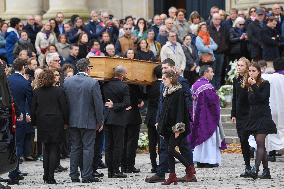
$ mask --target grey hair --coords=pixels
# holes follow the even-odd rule
[[[80,72],[85,72],[88,68],[90,64],[90,63],[89,59],[85,58],[81,58],[83,59],[78,60],[76,63],[77,70]]]
[[[47,64],[51,63],[54,59],[55,61],[55,58],[59,57],[59,55],[56,51],[55,53],[48,53],[46,56],[46,60]]]
[[[237,17],[233,24],[233,27],[236,27],[238,23],[239,24],[240,22],[244,22],[245,24],[245,19],[242,17]]]
[[[113,44],[109,44],[106,46],[106,50],[109,50],[112,46],[114,49],[114,45]]]
[[[207,65],[203,65],[202,67],[201,65],[199,72],[199,76],[204,76],[205,73],[209,71],[209,68],[213,68],[211,66]]]
[[[126,73],[126,68],[120,65],[119,65],[115,67],[114,70],[114,76],[117,77],[121,76]]]

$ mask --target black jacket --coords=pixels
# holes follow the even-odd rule
[[[146,117],[144,123],[151,126],[154,126],[156,122],[156,118],[158,109],[160,95],[160,91],[161,81],[157,80],[151,85],[146,87],[148,88],[146,89],[148,104],[147,108],[147,112]]]
[[[186,59],[186,65],[185,70],[190,70],[194,65],[194,63],[198,64],[198,54],[197,50],[195,46],[191,45],[192,53],[189,49],[189,48],[184,45],[182,45],[182,48],[184,52]]]
[[[130,99],[128,85],[116,78],[114,78],[109,81],[104,84],[103,84],[102,88],[104,99],[104,103],[108,101],[109,98],[113,103],[113,108],[107,109],[109,108],[106,108],[105,113],[105,124],[108,125],[113,125],[126,126],[127,124],[127,119],[126,108],[130,106]]]
[[[280,39],[278,31],[275,29],[270,28],[267,26],[265,26],[261,31],[262,46],[263,50],[262,56],[264,60],[268,61],[272,61],[280,56],[279,47]]]
[[[161,113],[159,116],[158,121],[158,130],[159,134],[163,136],[168,137],[173,134],[172,127],[181,122],[185,124],[185,127],[186,131],[181,134],[181,136],[185,136],[187,135],[189,131],[188,126],[189,122],[188,111],[185,100],[184,92],[183,92],[182,88],[181,88],[176,91],[170,94],[163,98]]]
[[[143,92],[140,87],[139,85],[129,84],[128,87],[129,87],[130,99],[131,106],[132,108],[126,112],[127,114],[127,119],[128,125],[139,125],[143,122],[142,121],[140,113],[138,106],[142,101],[143,96]]]
[[[229,32],[230,48],[230,55],[238,56],[239,57],[244,56],[244,54],[247,54],[247,41],[245,40],[241,40],[240,38],[244,32],[239,32],[241,31],[237,28],[231,28]]]
[[[44,87],[35,90],[33,96],[31,112],[32,124],[33,126],[37,126],[38,130],[38,136],[42,142],[59,142],[62,140],[63,136],[64,124],[68,124],[68,111],[69,113],[67,99],[64,92],[62,88],[58,87],[50,87],[46,88]]]
[[[139,50],[138,50],[135,58],[139,60],[151,61],[155,61],[155,57],[152,51],[150,50],[146,52]]]
[[[28,37],[30,38],[32,44],[35,44],[36,36],[39,31],[41,31],[41,27],[36,24],[35,23],[34,28],[32,25],[28,24],[24,26],[23,30],[27,32],[28,33]]]
[[[209,26],[209,30],[210,36],[218,46],[217,50],[213,52],[218,53],[222,53],[220,54],[226,53],[229,47],[229,36],[227,28],[226,29],[222,24],[218,32],[216,28],[212,23]]]
[[[256,21],[252,21],[249,25],[248,23],[247,29],[247,33],[249,42],[249,49],[250,55],[252,59],[259,58],[260,58],[262,54],[261,43],[261,30],[262,28],[259,21],[258,20],[254,20]],[[264,22],[263,25],[265,24]]]
[[[241,86],[242,84],[242,77],[237,77],[239,78],[234,78],[233,83],[233,93],[232,104],[231,117],[236,117],[237,120],[243,120],[248,119],[249,110],[248,93],[248,89]]]

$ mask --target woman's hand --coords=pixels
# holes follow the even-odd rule
[[[108,108],[113,108],[113,102],[109,99],[108,98],[108,102],[105,103],[105,106]]]
[[[248,82],[250,85],[254,85],[256,82],[254,78],[250,77],[248,78]]]
[[[180,134],[180,132],[175,132],[175,138],[178,138]]]

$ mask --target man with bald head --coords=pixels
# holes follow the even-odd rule
[[[24,29],[27,33],[30,39],[32,44],[35,44],[35,41],[37,33],[41,30],[41,27],[35,23],[35,19],[34,16],[31,15],[27,17],[27,24],[24,26],[23,31]]]
[[[224,65],[225,53],[228,50],[229,44],[228,45],[229,40],[229,33],[226,27],[222,26],[221,23],[221,17],[219,13],[215,13],[212,15],[212,19],[210,24],[208,28],[209,28],[209,32],[211,37],[218,46],[217,50],[214,53],[215,60],[213,64],[214,73],[215,73],[214,77],[212,81],[216,89],[219,89],[221,85],[222,79],[222,73],[226,65]]]

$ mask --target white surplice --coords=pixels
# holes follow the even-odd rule
[[[269,81],[270,85],[270,100],[269,98],[271,111],[273,121],[275,122],[277,129],[277,134],[270,134],[267,136],[266,143],[266,148],[268,152],[274,150],[279,150],[284,149],[284,75],[276,73],[272,73],[274,74],[262,74],[262,78],[268,81]]]
[[[220,133],[219,128],[218,126],[216,130],[211,137],[201,144],[195,147],[193,153],[193,161],[196,162],[202,163],[217,164],[221,165],[221,150],[220,150],[222,139]]]

